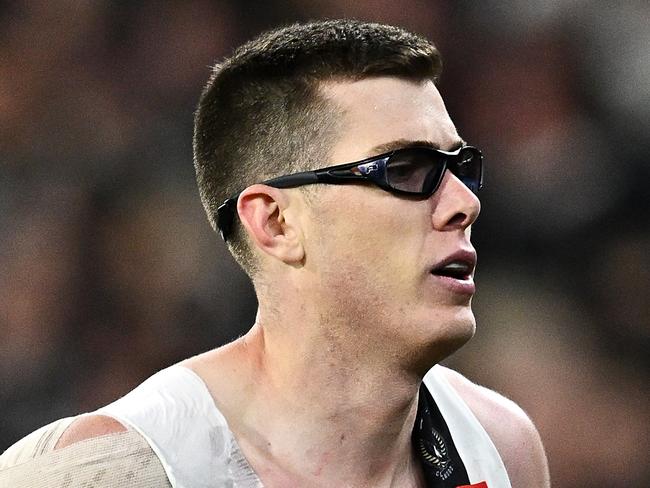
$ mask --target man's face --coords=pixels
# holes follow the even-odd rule
[[[306,267],[313,270],[319,282],[315,292],[330,322],[354,324],[360,342],[380,344],[397,351],[411,350],[415,347],[428,347],[430,354],[447,355],[468,340],[474,332],[475,322],[470,306],[473,289],[473,277],[458,279],[431,272],[435,267],[454,257],[471,262],[470,227],[478,215],[480,207],[477,197],[447,170],[437,191],[429,199],[419,200],[397,196],[370,185],[325,185],[319,189],[317,202],[305,220]],[[433,82],[416,83],[392,77],[379,77],[353,82],[333,82],[325,85],[322,90],[344,113],[339,139],[332,148],[330,161],[323,166],[355,161],[389,150],[386,145],[404,146],[417,141],[433,144],[444,150],[456,149],[461,141]]]

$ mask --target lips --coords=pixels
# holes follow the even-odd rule
[[[438,262],[434,266],[431,270],[431,274],[438,276],[450,278],[463,281],[471,279],[475,269],[476,263],[476,254],[474,251],[460,250]]]

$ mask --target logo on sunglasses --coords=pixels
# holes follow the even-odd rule
[[[365,164],[358,167],[361,173],[365,175],[369,174],[378,170],[379,169],[379,165],[375,162],[372,162]]]

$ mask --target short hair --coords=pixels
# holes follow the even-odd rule
[[[231,57],[216,65],[201,95],[195,115],[194,138],[194,160],[200,196],[212,227],[216,230],[217,209],[225,200],[250,185],[276,176],[315,168],[327,158],[336,133],[336,111],[319,90],[319,84],[329,80],[353,80],[381,76],[394,76],[418,81],[429,80],[437,82],[442,68],[441,56],[435,46],[427,39],[394,26],[350,20],[326,20],[291,25],[264,33],[235,50]],[[256,262],[249,240],[236,218],[227,244],[235,259],[252,278],[256,268]]]

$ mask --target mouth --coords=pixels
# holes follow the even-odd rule
[[[432,270],[431,274],[438,276],[453,278],[459,280],[467,280],[472,277],[473,267],[469,261],[453,261],[443,266],[437,267]]]
[[[453,290],[458,292],[472,294],[474,293],[474,287],[473,276],[476,265],[476,254],[472,251],[460,251],[449,256],[438,263],[431,269],[430,274],[438,278],[441,283],[445,283],[452,287]]]
[[[476,253],[471,251],[459,251],[449,256],[438,263],[432,268],[431,273],[438,276],[450,277],[456,279],[463,280],[471,278],[474,272],[476,264]]]

